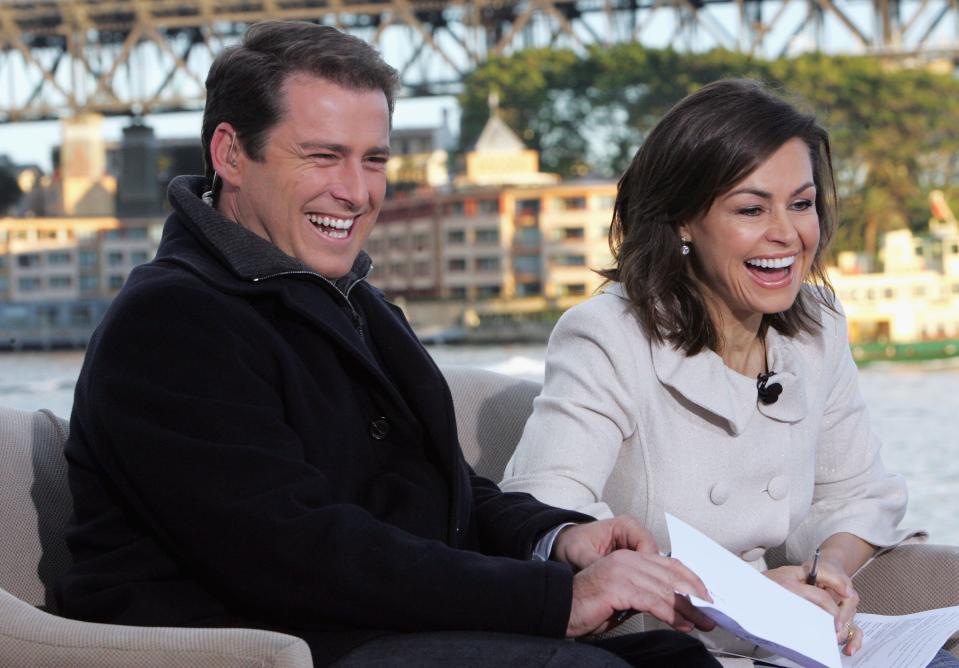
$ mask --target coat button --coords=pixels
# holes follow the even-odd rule
[[[370,424],[370,434],[373,439],[378,440],[382,440],[386,438],[390,430],[390,426],[388,420],[384,417],[379,417],[372,420]]]
[[[744,551],[741,555],[742,559],[748,562],[752,562],[762,558],[765,552],[765,548],[757,547]]]
[[[766,490],[771,498],[775,500],[782,500],[787,496],[789,489],[789,479],[785,476],[774,476],[768,483]]]
[[[724,482],[717,482],[710,488],[709,495],[710,501],[715,505],[722,505],[730,498],[730,486]]]

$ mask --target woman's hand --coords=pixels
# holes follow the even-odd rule
[[[843,653],[850,656],[860,649],[862,641],[862,631],[852,622],[859,603],[859,597],[852,584],[851,580],[838,562],[828,556],[820,556],[815,586],[806,584],[806,579],[811,567],[811,562],[800,566],[785,566],[766,571],[765,575],[787,589],[826,610],[834,619],[838,643],[844,645]]]

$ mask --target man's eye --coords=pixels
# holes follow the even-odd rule
[[[329,153],[314,153],[309,156],[314,159],[325,160],[331,160],[336,159],[336,155]]]

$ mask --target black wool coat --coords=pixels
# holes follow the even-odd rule
[[[60,609],[68,616],[95,621],[140,625],[263,627],[300,635],[310,643],[317,666],[329,663],[356,645],[383,633],[449,629],[499,631],[562,637],[571,607],[572,571],[564,564],[528,560],[534,541],[557,523],[590,519],[540,504],[525,494],[506,494],[468,468],[459,448],[450,393],[441,374],[399,312],[357,274],[334,284],[311,272],[271,244],[221,216],[197,197],[201,179],[182,177],[170,184],[173,212],[166,224],[156,260],[134,270],[91,341],[77,386],[66,452],[75,510],[66,534],[75,563],[57,584]],[[370,265],[364,253],[353,270],[361,275]]]

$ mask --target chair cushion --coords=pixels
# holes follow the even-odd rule
[[[68,488],[63,446],[68,432],[68,424],[47,411],[29,412],[0,407],[0,534],[3,538],[3,548],[0,552],[0,588],[33,605],[53,610],[52,583],[69,565],[70,557],[64,538],[64,527],[72,509],[72,503]]]
[[[308,645],[299,638],[274,632],[248,629],[182,629],[147,627],[131,627],[81,622],[59,618],[36,609],[0,590],[0,666],[60,666],[74,668],[248,668],[311,668],[313,664]]]
[[[521,436],[527,419],[531,413],[533,400],[540,393],[541,384],[508,376],[495,372],[466,367],[444,366],[442,371],[450,387],[454,402],[460,444],[467,460],[477,473],[498,483],[502,479],[505,468]]]

